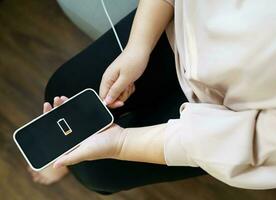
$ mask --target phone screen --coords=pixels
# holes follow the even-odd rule
[[[37,169],[41,168],[61,155],[69,150],[94,133],[95,133],[109,125],[113,122],[113,116],[103,104],[93,89],[87,89],[69,100],[60,106],[46,114],[41,116],[24,126],[16,132],[15,139],[17,142],[26,158],[33,167],[33,168]]]

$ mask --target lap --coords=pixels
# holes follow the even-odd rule
[[[134,188],[137,187],[157,183],[180,180],[198,176],[207,174],[201,168],[187,167],[174,167],[163,165],[153,164],[138,162],[125,161],[109,159],[102,159],[104,160],[89,161],[83,162],[77,165],[71,166],[70,169],[73,174],[84,186],[93,191],[108,193],[113,193]]]

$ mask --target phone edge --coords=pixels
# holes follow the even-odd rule
[[[57,160],[62,156],[72,151],[76,148],[83,142],[89,138],[90,136],[73,147],[67,151],[63,153],[55,159],[51,161],[42,167],[40,168],[35,168],[31,163],[27,157],[19,144],[16,139],[16,135],[18,132],[19,131],[30,124],[34,122],[40,118],[58,108],[59,106],[52,109],[52,110],[46,113],[44,113],[38,116],[29,122],[25,124],[24,124],[19,128],[14,131],[13,135],[13,139],[18,148],[26,161],[33,171],[40,171],[46,168]],[[71,97],[61,105],[65,104],[76,97],[77,96],[88,90],[89,90],[93,91],[102,104],[111,116],[111,122],[107,125],[98,131],[92,134],[96,134],[100,132],[113,124],[114,120],[114,117],[107,107],[103,102],[99,96],[94,89],[90,88],[87,88],[83,90]]]

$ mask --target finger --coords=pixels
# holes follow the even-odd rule
[[[63,103],[69,99],[65,96],[61,96],[61,99]]]
[[[123,91],[117,99],[118,100],[123,102],[127,100],[129,92],[129,86],[127,89]]]
[[[136,89],[135,84],[132,84],[131,89],[131,94],[133,94],[134,93]]]
[[[104,73],[102,77],[102,79],[100,85],[99,92],[99,96],[103,99],[101,100],[105,99],[106,96],[109,90],[114,83],[118,78],[119,77],[119,73],[112,73],[111,68],[108,68]]]
[[[43,113],[49,112],[52,108],[51,104],[47,102],[46,101],[43,105]]]
[[[128,88],[121,93],[121,95],[116,99],[121,101],[124,102],[130,97],[130,96],[134,91],[133,87],[134,89],[134,84],[129,84]]]
[[[61,98],[60,97],[56,97],[58,98],[54,98],[57,100],[54,100],[54,107],[57,107],[63,104],[63,102]]]
[[[56,161],[53,165],[54,168],[58,168],[69,165],[72,165],[80,162],[86,160],[87,152],[87,151],[84,145],[80,145],[79,147],[68,154],[63,156]]]
[[[108,106],[108,107],[113,109],[116,108],[121,107],[123,106],[125,101],[130,97],[133,92],[134,94],[135,89],[135,85],[132,83],[133,84],[129,84],[128,88],[122,92],[120,96],[112,103],[106,106]]]
[[[61,97],[59,97],[56,103],[57,106],[59,106],[63,104],[63,99],[62,101]]]
[[[106,103],[109,104],[113,103],[125,89],[126,87],[126,79],[121,76],[116,80],[116,81],[111,87],[109,90],[109,91],[105,99]]]
[[[59,97],[57,95],[54,99],[53,103],[53,107],[57,107],[58,105]]]
[[[111,104],[108,105],[109,108],[115,108],[122,107],[124,104],[124,102],[120,100],[117,100]]]

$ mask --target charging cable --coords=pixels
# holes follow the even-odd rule
[[[123,50],[123,46],[122,48],[121,42],[117,34],[116,30],[110,17],[107,10],[105,5],[104,0],[101,0],[102,5],[108,20],[111,26],[115,36],[118,44],[121,50],[122,52]]]

